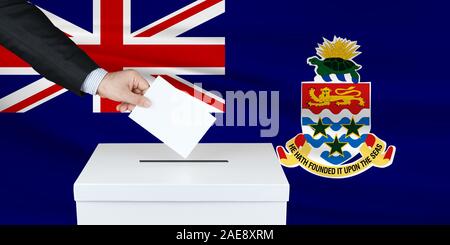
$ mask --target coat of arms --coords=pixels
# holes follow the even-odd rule
[[[280,146],[277,147],[277,154],[282,165],[288,167],[300,166],[310,172],[323,177],[334,178],[343,178],[353,176],[367,170],[372,166],[381,167],[387,167],[392,163],[395,153],[395,146],[389,146],[370,131],[371,127],[371,82],[360,82],[360,76],[358,72],[362,67],[352,60],[359,55],[357,42],[335,37],[332,41],[326,40],[316,48],[318,57],[314,56],[307,60],[308,64],[315,67],[316,76],[313,82],[302,82],[301,118],[302,133],[298,134],[286,143],[286,149]]]

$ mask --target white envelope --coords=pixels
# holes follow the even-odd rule
[[[151,106],[148,108],[137,107],[130,113],[129,117],[167,145],[180,155],[185,158],[189,155],[204,135],[217,119],[209,113],[208,107],[206,107],[195,98],[180,90],[174,87],[161,77],[158,77],[144,95],[151,100]]]

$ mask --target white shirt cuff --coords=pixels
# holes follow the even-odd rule
[[[101,68],[97,68],[88,74],[83,83],[81,89],[81,91],[92,95],[96,95],[98,87],[103,79],[106,75],[107,71]]]

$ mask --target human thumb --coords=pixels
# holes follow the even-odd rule
[[[124,102],[135,105],[143,107],[150,107],[151,104],[149,99],[142,95],[137,94],[133,93],[130,91],[125,95]]]

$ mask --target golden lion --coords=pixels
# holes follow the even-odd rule
[[[360,97],[361,91],[353,89],[356,87],[350,87],[346,89],[339,88],[334,91],[336,95],[330,95],[331,89],[327,87],[320,89],[321,93],[318,97],[315,94],[315,90],[316,89],[312,88],[308,91],[310,96],[313,101],[308,102],[308,106],[317,106],[317,107],[330,105],[333,101],[337,105],[350,105],[353,100],[358,101],[360,106],[364,106],[365,103],[363,98]]]

